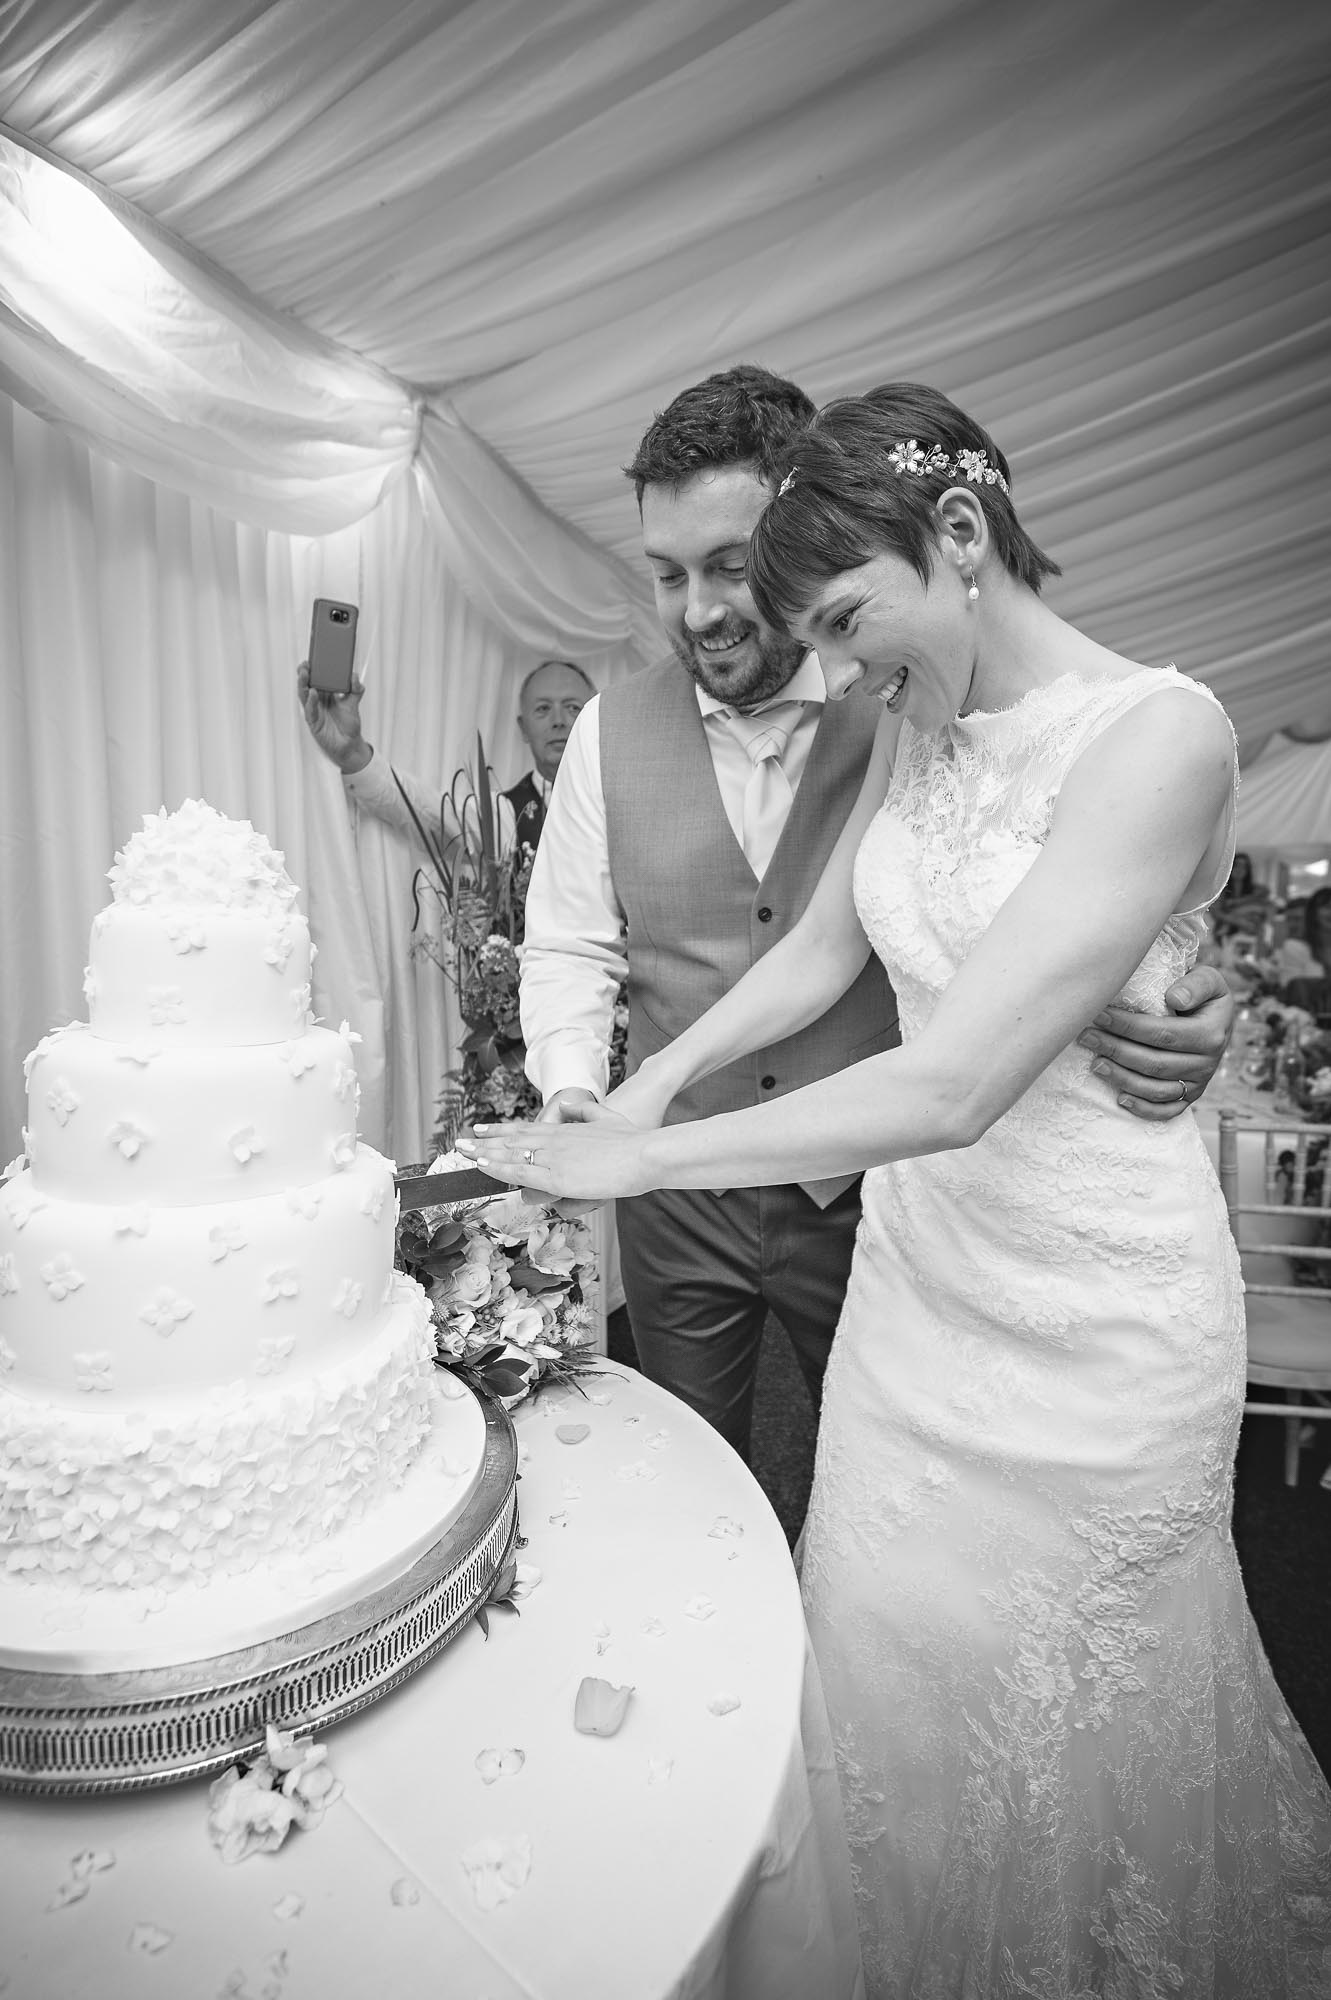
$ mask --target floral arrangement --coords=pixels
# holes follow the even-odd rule
[[[437,933],[422,930],[413,949],[436,962],[455,993],[464,1028],[460,1066],[445,1073],[437,1103],[432,1142],[439,1151],[451,1150],[461,1130],[476,1121],[530,1120],[540,1111],[540,1099],[527,1078],[519,1009],[519,950],[523,938],[525,905],[535,848],[510,840],[500,814],[500,796],[479,735],[474,766],[461,768],[441,801],[438,826],[427,828],[399,783],[401,795],[430,861],[414,877],[415,929],[420,932],[423,900],[431,900],[438,912]],[[622,990],[616,1004],[610,1060],[611,1087],[623,1079],[629,1011]]]
[[[1312,1015],[1300,1007],[1269,999],[1260,1003],[1255,1010],[1260,1022],[1259,1036],[1249,1054],[1250,1071],[1257,1089],[1272,1089],[1278,1109],[1292,1109],[1307,1117],[1324,1121],[1331,1112],[1331,1031],[1320,1028]]]
[[[396,1263],[423,1286],[431,1300],[439,1362],[511,1406],[546,1381],[571,1382],[593,1366],[592,1315],[585,1296],[597,1272],[590,1231],[584,1221],[563,1219],[514,1190],[489,1199],[404,1211],[398,1221]],[[438,1158],[426,1171],[436,1174],[473,1165],[461,1154]]]

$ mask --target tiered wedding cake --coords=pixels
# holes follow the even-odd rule
[[[115,901],[95,918],[85,990],[91,1018],[48,1034],[28,1060],[27,1151],[0,1188],[0,1664],[89,1671],[210,1656],[298,1626],[402,1572],[460,1511],[478,1478],[485,1437],[480,1407],[435,1369],[427,1298],[393,1266],[396,1203],[391,1163],[357,1139],[357,1081],[349,1030],[317,1026],[310,1011],[311,940],[281,859],[251,827],[189,800],[177,813],[149,816],[110,870]]]

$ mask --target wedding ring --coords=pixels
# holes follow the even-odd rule
[[[534,1150],[530,1149],[525,1149],[523,1155],[524,1161],[529,1166],[533,1166],[535,1162]]]
[[[1180,1101],[1186,1103],[1188,1098],[1188,1084],[1186,1080],[1180,1080],[1179,1090],[1180,1092]]]

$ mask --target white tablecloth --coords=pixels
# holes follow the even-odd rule
[[[489,1642],[474,1625],[400,1690],[324,1737],[346,1793],[314,1832],[292,1832],[282,1850],[226,1867],[207,1841],[205,1783],[103,1801],[0,1799],[0,1992],[6,2000],[222,2000],[375,2000],[839,2000],[860,1990],[847,1860],[823,1707],[784,1536],[759,1487],[727,1446],[684,1406],[630,1371],[601,1365],[587,1402],[575,1392],[546,1392],[516,1417],[525,1455],[519,1494],[524,1560],[543,1574],[519,1612],[492,1610]],[[530,1876],[508,1902],[480,1909],[461,1857],[487,1836],[530,1841]],[[571,1726],[575,1691],[585,1674],[635,1688],[624,1728],[612,1739],[580,1735]],[[47,1908],[76,1853],[92,1847],[115,1855],[80,1902]],[[479,1752],[521,1748],[523,1769],[487,1786],[475,1766]],[[563,1443],[558,1427],[583,1424],[587,1438]]]

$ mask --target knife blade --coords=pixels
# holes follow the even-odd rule
[[[481,1198],[493,1198],[510,1192],[509,1186],[474,1168],[453,1170],[436,1174],[415,1175],[407,1173],[394,1176],[401,1209],[409,1210]]]

